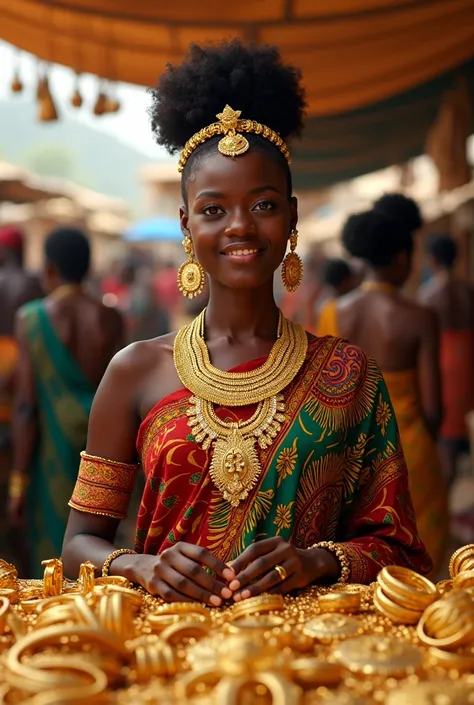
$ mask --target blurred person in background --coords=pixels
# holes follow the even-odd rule
[[[350,266],[347,261],[341,258],[329,258],[323,264],[321,274],[321,280],[324,287],[324,292],[318,304],[316,314],[316,326],[315,324],[316,335],[320,335],[318,331],[319,324],[321,324],[322,335],[328,334],[328,324],[334,318],[334,314],[330,311],[336,306],[336,300],[354,289],[357,282]]]
[[[67,503],[75,483],[80,453],[85,447],[89,414],[94,395],[111,358],[124,344],[122,318],[115,309],[107,307],[84,292],[83,284],[90,266],[90,244],[82,231],[73,227],[54,230],[45,241],[43,282],[47,297],[41,301],[34,301],[21,308],[16,315],[16,335],[19,351],[12,430],[13,434],[13,469],[10,480],[9,518],[13,527],[24,526],[26,530],[30,577],[41,574],[41,560],[60,555],[68,513]]]
[[[328,330],[318,332],[342,336],[360,347],[374,359],[382,369],[396,415],[409,473],[409,484],[420,535],[433,561],[435,575],[440,568],[448,537],[448,522],[447,495],[436,446],[442,418],[441,385],[439,366],[439,331],[435,314],[428,309],[401,296],[400,291],[410,275],[415,232],[409,228],[416,224],[416,230],[421,224],[421,216],[407,227],[407,219],[401,214],[393,220],[378,209],[368,211],[350,216],[344,226],[342,236],[344,246],[350,255],[363,260],[368,268],[365,280],[358,289],[338,299],[332,310],[332,320],[328,321]],[[381,398],[376,414],[379,419],[388,419],[392,413]],[[413,202],[407,204],[411,210]]]
[[[453,270],[457,259],[457,247],[454,239],[447,234],[439,234],[431,237],[428,241],[429,268],[433,276],[420,290],[420,301],[431,308],[438,317],[441,331],[440,362],[442,381],[444,416],[440,434],[440,451],[446,481],[449,487],[455,478],[457,461],[460,455],[469,453],[469,435],[466,420],[467,413],[474,410],[474,287],[469,283],[456,278]]]
[[[2,525],[6,516],[8,480],[12,461],[11,450],[11,425],[13,398],[13,383],[18,354],[18,350],[14,335],[14,322],[17,309],[27,302],[41,297],[43,293],[38,278],[25,270],[23,266],[24,237],[21,230],[12,226],[0,227],[0,521]],[[0,524],[0,555],[5,558],[10,555],[15,538],[6,536],[5,527]]]

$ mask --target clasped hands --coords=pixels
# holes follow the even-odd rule
[[[130,578],[141,585],[150,593],[161,597],[168,602],[181,601],[198,601],[217,608],[225,600],[241,601],[265,592],[282,594],[305,587],[317,581],[337,579],[340,567],[336,558],[330,553],[321,549],[300,549],[278,536],[252,543],[231,563],[227,564],[217,558],[205,548],[180,541],[157,556],[146,555],[136,556]]]

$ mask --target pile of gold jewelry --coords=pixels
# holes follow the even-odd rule
[[[429,705],[468,705],[474,702],[474,544],[457,550],[450,563],[451,579],[435,584],[400,566],[383,569],[374,585],[340,584],[331,588],[312,587],[293,597],[266,594],[216,610],[194,603],[164,603],[118,577],[95,578],[93,564],[83,563],[77,583],[65,580],[60,559],[45,561],[44,581],[19,580],[14,566],[0,560],[0,705],[70,705],[74,703],[146,704],[253,705]]]

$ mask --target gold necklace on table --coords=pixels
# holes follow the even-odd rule
[[[185,387],[191,391],[188,425],[193,429],[194,438],[206,450],[213,446],[213,453],[209,472],[213,482],[233,507],[246,498],[260,476],[261,468],[256,448],[256,442],[262,448],[268,447],[277,435],[285,418],[285,403],[281,391],[289,385],[303,365],[306,357],[308,343],[306,333],[303,328],[290,322],[280,314],[279,328],[281,332],[264,364],[256,369],[246,372],[236,373],[219,370],[212,365],[204,338],[204,322],[205,310],[193,322],[179,331],[174,344],[174,361],[178,376]],[[219,418],[213,409],[214,404],[229,407],[236,407],[257,404],[257,409],[247,421],[226,421]]]
[[[365,281],[360,285],[360,289],[367,292],[376,292],[385,293],[394,296],[399,294],[399,290],[397,286],[394,285],[387,282],[383,282],[370,280],[369,281]]]

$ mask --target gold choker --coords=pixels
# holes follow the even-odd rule
[[[252,120],[240,119],[241,111],[233,109],[227,104],[223,111],[216,115],[219,121],[213,123],[194,134],[186,143],[181,153],[177,171],[182,172],[187,161],[196,148],[206,141],[217,135],[224,135],[218,144],[218,149],[221,154],[234,158],[245,153],[249,148],[249,142],[242,133],[250,133],[259,135],[273,144],[283,155],[289,164],[291,160],[288,147],[279,134],[267,126]]]
[[[204,339],[204,329],[205,309],[193,322],[179,331],[176,337],[174,347],[174,362],[179,377],[184,386],[196,396],[219,405],[232,407],[252,405],[277,394],[291,382],[303,364],[306,357],[308,342],[306,332],[302,326],[292,323],[280,314],[281,334],[274,344],[264,364],[254,370],[238,373],[219,370],[211,364],[208,349]]]

